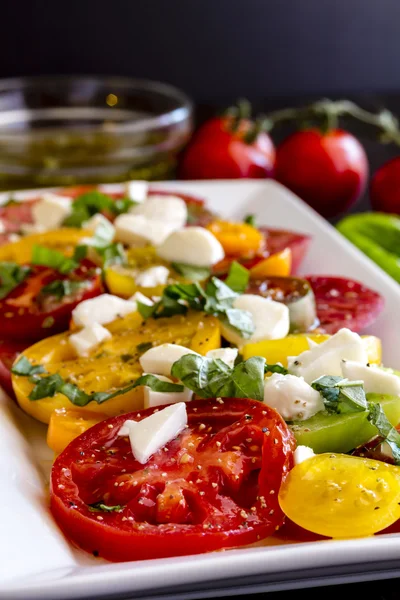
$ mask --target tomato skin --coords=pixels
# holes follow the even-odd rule
[[[392,159],[387,162],[376,171],[373,176],[370,183],[370,196],[372,208],[376,211],[396,214],[400,214],[400,156]]]
[[[37,299],[43,286],[53,281],[61,279],[68,279],[68,276],[63,276],[53,269],[39,266],[31,266],[32,273],[6,297],[0,301],[0,330],[4,338],[14,340],[37,341],[54,334],[68,329],[72,310],[82,301],[96,296],[102,293],[101,275],[97,272],[96,265],[85,259],[74,273],[79,281],[88,281],[87,287],[80,290],[72,297],[65,297],[49,308],[39,306]]]
[[[247,120],[242,120],[238,131],[233,133],[229,131],[230,119],[217,117],[207,121],[198,130],[184,152],[178,170],[180,179],[227,179],[246,178],[265,178],[273,176],[275,159],[275,147],[269,135],[264,132],[259,133],[255,141],[248,145],[242,137],[252,128],[252,123]]]
[[[15,398],[15,394],[12,387],[11,368],[15,360],[23,350],[27,348],[27,343],[22,341],[0,340],[0,385],[10,397]]]
[[[358,140],[351,134],[343,130],[335,129],[325,134],[317,130],[305,130],[294,133],[284,140],[277,148],[276,171],[275,175],[276,179],[295,193],[322,215],[328,218],[333,217],[343,212],[355,203],[364,191],[368,177],[369,170],[367,157],[364,149]]]
[[[112,561],[140,560],[198,553],[252,543],[273,533],[284,521],[278,502],[278,491],[293,463],[294,439],[285,423],[275,411],[259,402],[246,399],[224,399],[222,404],[213,400],[195,400],[187,405],[188,429],[167,445],[167,451],[159,450],[144,466],[134,461],[127,438],[117,438],[117,432],[126,419],[140,420],[153,413],[154,408],[113,418],[94,426],[71,443],[54,462],[51,479],[51,510],[56,520],[67,536],[81,548]],[[90,512],[87,505],[104,497],[114,504],[125,505],[121,513]],[[190,454],[190,460],[180,462],[183,454]],[[259,445],[256,451],[250,441]],[[164,471],[168,474],[164,478],[159,473]],[[139,479],[141,488],[135,491]],[[109,447],[114,454],[106,454]]]

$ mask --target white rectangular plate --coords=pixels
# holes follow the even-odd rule
[[[291,588],[301,581],[300,585],[322,585],[329,580],[316,578],[318,573],[332,577],[339,573],[357,579],[367,579],[369,569],[379,578],[379,564],[384,576],[394,576],[393,561],[400,556],[400,535],[387,535],[362,539],[286,544],[272,538],[257,546],[195,556],[116,564],[110,564],[73,549],[63,537],[52,519],[47,506],[47,479],[52,457],[45,443],[45,427],[24,414],[5,396],[0,399],[0,598],[11,600],[100,598],[113,595],[160,597],[165,593],[176,598],[185,591],[185,598],[192,589],[194,597],[226,593],[242,593],[246,589],[237,585],[241,577],[244,585],[256,584],[253,590]],[[255,214],[258,223],[307,233],[313,236],[312,248],[302,266],[302,273],[342,275],[359,280],[380,292],[386,299],[385,310],[368,332],[379,336],[383,340],[385,365],[400,368],[400,347],[396,324],[400,295],[400,286],[335,231],[332,227],[289,191],[273,181],[240,180],[213,182],[159,182],[154,187],[191,193],[205,199],[210,207],[227,218],[240,219],[249,212]],[[30,197],[25,191],[20,197]],[[7,196],[0,195],[0,202]]]

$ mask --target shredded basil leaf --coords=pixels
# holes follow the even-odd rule
[[[283,375],[287,375],[289,373],[288,369],[283,366],[282,364],[278,363],[276,364],[266,364],[265,367],[265,373],[278,373]]]
[[[81,227],[85,221],[89,220],[93,216],[98,213],[105,211],[109,211],[113,214],[118,215],[126,212],[137,203],[127,198],[115,200],[109,196],[99,191],[95,190],[86,193],[76,198],[72,204],[70,215],[64,220],[63,225],[69,227]]]
[[[337,376],[323,376],[312,382],[311,386],[320,393],[323,399],[325,407],[329,412],[336,413],[347,413],[368,410],[368,405],[362,381],[350,381],[344,378]]]
[[[88,505],[88,510],[91,512],[120,512],[126,507],[123,505],[118,505],[110,506],[105,504],[101,502],[99,502]]]
[[[206,279],[210,276],[211,272],[208,267],[199,267],[186,264],[182,263],[172,263],[171,265],[174,270],[185,278],[191,281],[202,281]]]
[[[22,355],[19,359],[14,365],[11,369],[11,373],[22,376],[30,376],[41,373],[44,373],[45,371],[44,367],[40,365],[32,365],[26,357]]]
[[[24,281],[26,277],[30,274],[31,270],[28,266],[21,266],[16,263],[12,262],[0,262],[0,299],[3,299],[22,282]]]
[[[66,296],[71,296],[75,295],[77,291],[88,286],[88,281],[72,281],[67,279],[65,280],[56,280],[48,284],[41,289],[40,294],[43,295],[48,295],[55,296],[58,300]]]
[[[254,214],[249,214],[244,217],[243,222],[247,224],[253,226],[251,227],[256,227],[256,218]]]
[[[37,245],[34,245],[32,252],[32,258],[31,260],[32,264],[53,268],[63,274],[68,274],[79,266],[79,262],[76,259],[76,254],[71,258],[66,256],[57,250]],[[81,254],[81,249],[78,254]]]
[[[171,374],[199,396],[203,398],[228,397],[250,398],[262,401],[264,397],[264,375],[265,359],[261,357],[252,357],[236,365],[233,369],[221,360],[209,358],[193,354],[189,354],[182,357],[172,365]]]
[[[153,347],[153,343],[151,342],[143,342],[145,343],[138,344],[136,348],[137,348],[138,352],[143,353],[152,348]]]
[[[86,255],[89,247],[93,248],[100,258],[102,263],[103,269],[112,264],[124,264],[126,261],[126,256],[122,244],[113,242],[114,234],[114,230],[112,226],[110,227],[105,222],[98,225],[92,238],[86,239],[86,246],[81,246],[77,248],[85,248],[85,255]]]
[[[228,275],[225,281],[225,284],[237,293],[240,294],[244,293],[247,288],[250,275],[250,271],[240,264],[235,261],[231,265]]]
[[[400,434],[392,425],[387,418],[383,409],[380,403],[368,402],[368,408],[369,412],[368,419],[377,429],[379,433],[389,445],[392,451],[393,457],[397,465],[400,465]]]

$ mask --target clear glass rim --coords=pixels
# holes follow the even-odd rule
[[[154,92],[168,99],[176,101],[177,107],[154,116],[147,117],[138,121],[131,121],[127,120],[120,124],[116,123],[113,127],[113,135],[129,135],[185,122],[191,118],[193,111],[193,103],[185,93],[171,84],[144,79],[139,79],[122,76],[76,75],[46,75],[44,76],[32,76],[0,79],[0,95],[9,91],[40,88],[44,85],[53,84],[66,84],[70,82],[79,83],[90,83],[125,89],[134,89],[150,93]],[[28,138],[39,138],[54,131],[64,131],[58,127],[25,131],[27,130],[0,131],[0,140],[15,142]],[[95,131],[103,130],[97,125],[84,125],[76,128],[83,137],[86,133],[91,136]],[[25,109],[29,114],[30,108]],[[0,110],[0,114],[7,111]]]

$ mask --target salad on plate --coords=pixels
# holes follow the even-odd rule
[[[56,522],[72,544],[109,561],[138,560],[201,553],[257,543],[273,535],[296,540],[362,537],[397,528],[400,512],[400,374],[381,365],[381,340],[365,333],[385,305],[381,295],[360,282],[326,274],[298,277],[298,270],[313,241],[301,233],[269,228],[248,214],[241,223],[223,220],[199,198],[150,188],[146,182],[132,181],[123,186],[93,186],[36,192],[22,202],[11,198],[0,207],[1,244],[0,249],[0,384],[29,416],[48,425],[46,442],[56,455],[51,473],[49,505]]]

